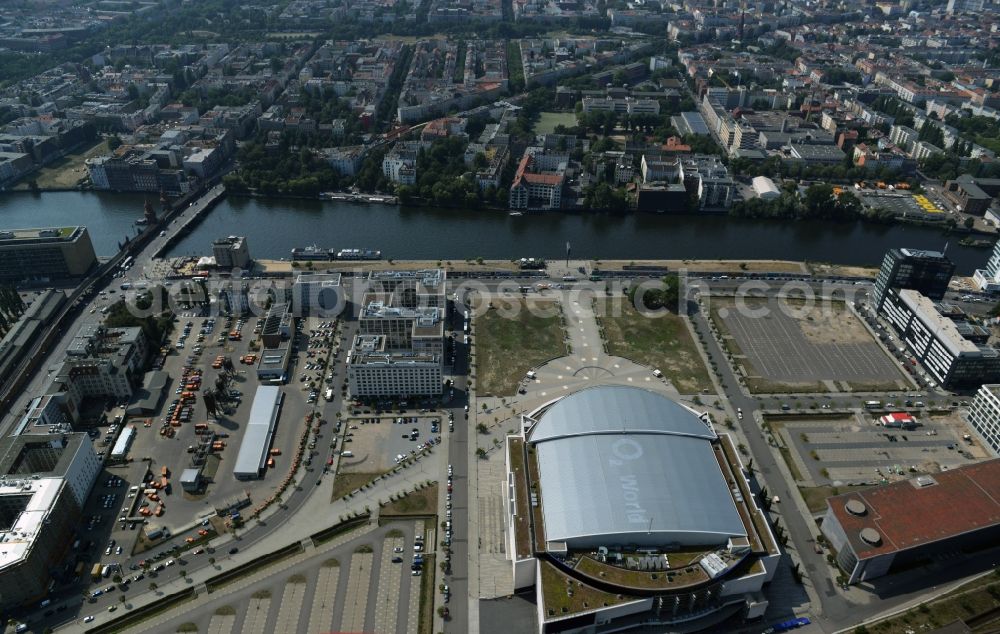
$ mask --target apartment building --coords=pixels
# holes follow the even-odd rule
[[[414,185],[416,181],[417,156],[420,144],[416,142],[404,142],[400,141],[384,157],[382,165],[383,175],[392,182],[403,185]]]
[[[697,194],[700,210],[719,210],[726,209],[731,206],[736,184],[729,175],[728,170],[718,157],[709,155],[691,155],[682,157],[680,161],[680,177],[688,191],[693,191]]]
[[[565,165],[553,170],[542,171],[537,165],[540,161],[533,155],[525,153],[520,162],[510,189],[509,202],[510,208],[516,210],[545,210],[560,209],[562,202],[562,191],[565,180]]]

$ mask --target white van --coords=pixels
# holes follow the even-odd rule
[[[654,369],[653,373],[655,377],[660,378],[662,378],[663,374],[662,373],[659,369]]]

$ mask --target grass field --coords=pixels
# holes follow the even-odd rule
[[[616,316],[609,315],[601,317],[605,340],[610,354],[627,358],[638,363],[659,369],[682,394],[694,394],[706,389],[712,390],[713,386],[696,344],[682,318],[671,313],[659,318],[645,318],[628,302],[623,302],[621,314]]]
[[[959,619],[968,622],[976,617],[1000,606],[1000,575],[995,572],[981,579],[976,579],[939,600],[928,602],[890,619],[866,626],[864,630],[855,630],[881,634],[904,634],[908,632],[935,630]],[[973,632],[995,632],[996,621],[990,623],[982,623],[973,628]]]
[[[420,515],[435,514],[437,509],[438,488],[435,484],[396,500],[384,506],[380,513],[381,516],[394,515]]]
[[[335,501],[363,485],[372,481],[382,473],[337,473],[335,477],[331,501]]]
[[[553,133],[557,125],[563,125],[567,127],[572,127],[577,125],[577,119],[575,113],[547,112],[540,112],[538,121],[534,127],[535,134],[549,134]]]
[[[518,382],[529,369],[549,360],[566,354],[561,316],[543,317],[531,314],[522,299],[513,318],[494,309],[490,309],[476,320],[476,354],[477,394],[499,396],[514,395]]]
[[[33,175],[33,179],[37,182],[39,189],[65,189],[75,187],[79,180],[87,176],[85,164],[86,159],[108,153],[107,143],[103,140],[90,147],[70,154],[41,169]],[[28,189],[28,182],[30,178],[19,184],[15,189]]]
[[[872,486],[854,486],[846,487],[819,486],[815,487],[798,487],[800,492],[810,511],[817,513],[825,511],[827,507],[826,502],[827,498],[852,491],[857,492],[861,492],[873,488]]]
[[[435,592],[434,582],[435,576],[431,571],[434,571],[436,558],[432,551],[424,554],[425,560],[424,573],[420,575],[420,602],[419,613],[418,634],[431,634],[433,631],[433,620],[434,614]]]

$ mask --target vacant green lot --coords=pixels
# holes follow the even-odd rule
[[[67,155],[35,173],[32,178],[37,182],[39,189],[66,189],[75,187],[80,180],[88,175],[85,165],[86,159],[105,154],[109,152],[106,141],[101,140],[92,146]],[[30,178],[17,185],[16,189],[27,189]]]
[[[386,505],[380,512],[380,516],[399,515],[422,515],[435,514],[438,495],[438,488],[436,484],[409,494]]]
[[[656,318],[642,316],[629,302],[623,302],[620,314],[615,316],[608,315],[601,318],[609,353],[618,356],[624,357],[643,365],[658,369],[682,394],[693,394],[705,390],[712,390],[713,386],[696,344],[682,318],[678,315],[670,314]]]
[[[550,134],[554,132],[557,125],[562,125],[568,127],[572,127],[577,125],[577,119],[575,113],[541,112],[538,121],[534,127],[535,134]]]
[[[878,634],[902,634],[915,631],[924,631],[940,628],[959,619],[968,621],[1000,606],[1000,581],[997,580],[999,575],[995,572],[985,577],[974,580],[938,600],[929,602],[907,611],[900,615],[854,631]],[[972,629],[976,632],[995,632],[996,620]]]
[[[382,473],[376,472],[374,473],[337,473],[335,477],[331,501],[335,501],[362,486],[371,482]]]
[[[566,354],[561,314],[544,318],[530,313],[523,299],[517,306],[517,310],[506,310],[502,312],[492,308],[476,319],[476,356],[477,392],[481,395],[505,396],[514,394],[519,381],[528,370],[549,360]]]

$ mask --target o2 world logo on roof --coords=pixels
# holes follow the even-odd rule
[[[627,522],[639,524],[647,524],[649,520],[647,510],[639,503],[640,497],[640,489],[638,479],[635,474],[619,474],[619,482],[623,491],[624,509]],[[614,442],[611,446],[611,456],[608,460],[609,466],[616,471],[622,471],[628,468],[628,463],[640,459],[644,453],[641,445],[633,439],[623,438]]]

